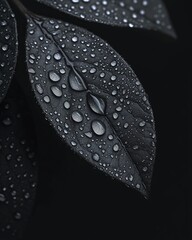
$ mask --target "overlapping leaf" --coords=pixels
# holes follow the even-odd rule
[[[27,221],[31,213],[34,201],[36,189],[37,176],[36,157],[34,147],[33,136],[28,128],[30,122],[28,121],[27,110],[22,102],[18,101],[18,97],[10,97],[6,97],[0,106],[0,179],[0,239],[17,239],[21,237]],[[31,123],[30,128],[31,130]]]
[[[28,18],[27,45],[27,62],[29,75],[33,90],[37,99],[47,118],[57,132],[68,144],[71,148],[89,162],[101,170],[131,187],[139,190],[142,194],[147,195],[150,185],[155,154],[155,136],[154,123],[152,111],[143,88],[133,71],[130,67],[108,44],[98,37],[84,29],[57,20],[42,18]]]
[[[175,35],[174,31],[171,25],[167,11],[162,1],[160,0],[103,0],[53,0],[35,0],[57,9],[61,11],[86,20],[91,21],[117,26],[125,26],[133,28],[140,28],[156,30],[163,32],[174,37]]]
[[[17,53],[17,35],[16,22],[15,17],[11,9],[6,0],[1,0],[0,3],[0,103],[5,96],[10,83],[13,75],[16,63]]]

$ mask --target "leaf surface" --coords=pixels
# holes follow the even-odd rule
[[[0,3],[0,103],[6,94],[12,78],[15,68],[17,56],[17,35],[16,22],[15,17],[11,9],[6,0],[1,0]]]
[[[0,239],[17,239],[21,237],[26,226],[27,221],[31,214],[35,196],[37,179],[36,153],[33,139],[33,135],[29,129],[29,124],[31,130],[32,124],[31,126],[23,99],[18,100],[19,96],[9,96],[4,99],[0,106]]]
[[[40,18],[28,18],[27,49],[26,51],[28,70],[31,83],[37,100],[50,123],[56,131],[74,151],[99,169],[119,180],[131,187],[138,190],[145,195],[149,192],[155,155],[155,135],[153,114],[151,108],[144,90],[132,69],[108,44],[98,37],[82,28],[66,23],[52,19]]]
[[[57,9],[65,13],[81,18],[85,20],[107,24],[115,26],[121,26],[133,28],[137,28],[157,30],[172,36],[175,37],[175,34],[170,21],[168,13],[162,1],[160,0],[103,0],[46,0],[35,0]]]

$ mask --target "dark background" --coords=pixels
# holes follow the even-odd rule
[[[189,182],[187,175],[188,169],[187,158],[189,122],[188,118],[189,96],[190,91],[189,78],[192,66],[191,61],[191,27],[187,10],[191,1],[165,0],[173,25],[178,36],[177,40],[156,32],[105,26],[99,24],[86,22],[51,10],[47,7],[40,7],[32,1],[27,2],[34,11],[41,14],[62,19],[86,28],[104,39],[131,65],[147,92],[153,109],[156,123],[157,139],[157,154],[152,183],[152,189],[150,199],[146,200],[137,192],[130,189],[100,172],[71,152],[59,139],[40,113],[40,109],[28,97],[28,101],[32,108],[38,143],[38,149],[40,157],[40,166],[38,192],[33,215],[26,230],[24,240],[41,239],[83,239],[88,238],[109,239],[113,238],[120,239],[136,239],[144,238],[151,240],[172,240],[179,239],[184,240],[191,239],[187,235],[187,219],[188,211],[187,206]],[[19,20],[23,22],[19,31],[23,31],[24,19],[17,13]],[[18,65],[18,75],[22,76],[22,67]],[[27,84],[23,83],[23,88],[27,96]],[[19,40],[24,41],[24,33]],[[20,57],[22,63],[23,56],[21,52]]]

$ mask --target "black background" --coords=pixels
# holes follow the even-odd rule
[[[191,1],[165,0],[172,22],[178,36],[177,40],[156,32],[113,27],[90,23],[53,11],[47,7],[40,7],[32,1],[27,1],[27,5],[38,13],[65,20],[86,28],[107,41],[131,65],[147,92],[153,109],[156,123],[157,139],[157,154],[152,183],[152,189],[150,199],[146,200],[138,193],[98,171],[70,151],[60,140],[44,119],[38,106],[34,106],[34,100],[29,98],[29,87],[23,76],[22,67],[23,55],[21,50],[17,74],[25,92],[32,110],[37,134],[38,148],[40,156],[40,166],[38,192],[33,215],[26,230],[24,239],[28,240],[37,239],[70,239],[99,238],[134,239],[145,238],[149,240],[161,240],[190,239],[187,235],[187,194],[189,186],[187,175],[188,124],[187,107],[190,106],[188,94],[190,90],[188,83],[191,65],[191,46],[190,31],[191,27],[187,10]],[[21,22],[19,31],[23,31],[24,19],[17,12],[17,19]],[[20,40],[25,41],[23,33]]]

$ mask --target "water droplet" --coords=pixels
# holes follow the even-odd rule
[[[117,62],[116,61],[112,61],[111,64],[111,66],[114,66],[112,67],[116,66]]]
[[[4,202],[6,199],[5,200],[5,195],[4,194],[0,194],[0,202]]]
[[[145,121],[141,121],[139,124],[140,127],[144,127],[146,124],[146,122]]]
[[[55,86],[51,86],[51,90],[53,94],[57,97],[61,97],[62,96],[62,92],[59,87]]]
[[[77,111],[75,111],[71,114],[73,115],[71,116],[73,120],[74,121],[78,123],[82,122],[83,121],[83,117],[81,113]]]
[[[125,129],[128,128],[129,124],[127,123],[125,123],[124,126]]]
[[[87,90],[87,88],[82,78],[78,75],[73,72],[75,71],[71,71],[69,74],[69,83],[71,88],[76,91],[83,91]]]
[[[51,81],[56,82],[60,81],[61,78],[60,77],[57,73],[53,71],[49,71],[49,77]]]
[[[12,123],[11,119],[8,117],[4,119],[2,120],[4,121],[2,121],[5,126],[10,126]]]
[[[75,35],[72,39],[73,42],[77,42],[78,40],[78,39]]]
[[[100,157],[97,153],[96,153],[92,155],[93,160],[95,161],[99,161]]]
[[[135,150],[136,150],[140,147],[138,145],[134,145],[133,148]]]
[[[14,217],[16,220],[20,220],[21,218],[21,213],[17,212],[18,213],[15,213]]]
[[[39,94],[43,94],[43,89],[40,84],[36,84],[35,87],[37,91]]]
[[[89,105],[93,112],[97,113],[98,114],[103,115],[105,114],[106,106],[105,101],[100,97],[89,93],[87,96],[88,102]]]
[[[113,135],[110,134],[108,137],[108,138],[110,141],[114,139]]]
[[[47,103],[51,102],[50,101],[50,100],[49,96],[45,95],[47,96],[44,96],[43,100]]]
[[[97,135],[102,136],[105,132],[106,131],[104,123],[100,122],[102,121],[96,120],[92,122],[92,128],[93,132]]]
[[[117,152],[118,150],[119,152],[119,145],[117,144],[116,143],[113,147],[113,151]]]
[[[58,61],[61,60],[62,57],[60,53],[55,53],[54,55],[54,59]]]
[[[70,103],[67,101],[65,101],[63,105],[64,105],[65,109],[70,109]]]

